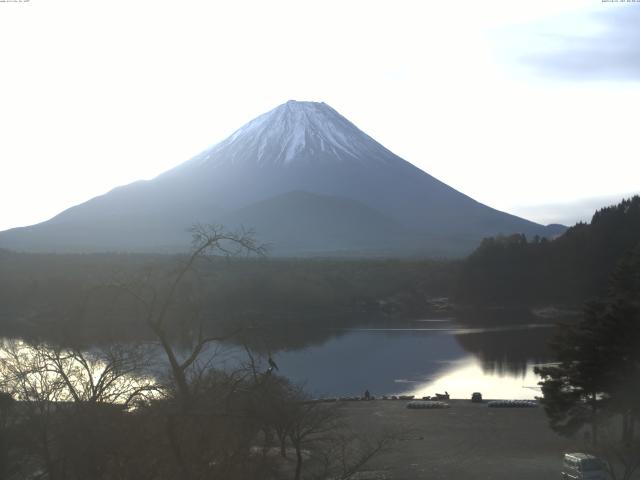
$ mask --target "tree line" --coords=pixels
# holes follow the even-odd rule
[[[590,224],[580,223],[570,228],[561,236],[553,240],[537,237],[530,239],[520,234],[488,238],[463,262],[456,290],[456,298],[461,302],[484,305],[580,304],[590,298],[603,295],[618,261],[640,242],[640,196],[635,196],[616,205],[598,210],[593,216]]]
[[[168,315],[170,324],[176,326],[176,335],[187,329],[191,311],[179,312],[180,308],[193,309],[188,297],[197,293],[202,300],[198,307],[206,317],[208,330],[228,331],[236,325],[291,326],[335,325],[362,316],[398,314],[421,315],[428,306],[426,300],[430,297],[450,296],[458,263],[438,260],[362,259],[291,259],[254,257],[216,257],[198,265],[198,275],[184,280],[176,294],[177,300]],[[178,255],[108,254],[69,255],[29,254],[0,251],[0,328],[4,335],[53,335],[61,331],[95,341],[121,338],[123,333],[132,338],[148,335],[148,330],[130,321],[139,305],[124,296],[117,283],[142,283],[160,286],[186,256]]]

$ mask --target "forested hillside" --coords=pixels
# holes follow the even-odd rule
[[[590,224],[580,223],[568,229],[565,234],[551,241],[537,237],[529,240],[523,235],[504,236],[487,238],[463,264],[457,291],[457,299],[465,303],[502,305],[555,303],[578,304],[591,297],[603,295],[606,291],[609,278],[621,258],[640,243],[640,196],[635,196],[616,205],[604,208],[595,213]]]
[[[190,319],[195,316],[205,319],[206,326],[233,328],[239,325],[288,324],[326,326],[342,315],[352,319],[359,314],[416,314],[425,310],[428,297],[450,296],[458,263],[426,260],[377,260],[226,258],[213,257],[199,262],[192,276],[184,281],[178,296],[177,304],[171,314],[180,330],[191,330]],[[44,254],[23,254],[0,250],[0,335],[25,331],[44,335],[62,329],[91,337],[108,339],[114,336],[134,335],[136,330],[147,331],[126,291],[132,289],[163,292],[187,257],[178,255],[106,254],[66,255]]]

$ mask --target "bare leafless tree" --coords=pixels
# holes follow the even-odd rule
[[[120,420],[122,416],[117,412],[122,412],[139,400],[157,398],[162,392],[152,376],[148,375],[146,351],[137,345],[112,345],[87,351],[77,348],[68,348],[40,343],[29,343],[18,340],[7,340],[0,349],[0,388],[18,401],[20,406],[17,410],[16,415],[26,436],[30,438],[24,454],[32,460],[21,462],[33,470],[40,468],[53,480],[65,478],[70,469],[78,470],[78,465],[65,465],[65,459],[72,453],[78,458],[77,436],[83,431],[97,431],[100,422],[109,429],[109,418]],[[98,447],[86,438],[81,446],[83,451],[99,456]],[[100,441],[116,441],[113,437],[109,438],[105,435]],[[94,461],[90,468],[99,468],[98,464]]]
[[[105,347],[96,348],[86,351],[79,348],[62,348],[58,346],[45,346],[41,353],[47,362],[48,372],[52,375],[59,376],[63,381],[66,393],[77,405],[98,403],[119,405],[126,409],[137,401],[155,397],[162,394],[162,388],[149,371],[150,361],[147,349],[138,345],[111,344]]]
[[[136,281],[118,282],[115,286],[132,298],[140,310],[144,322],[154,335],[166,357],[178,406],[178,411],[167,410],[165,418],[165,431],[172,454],[179,467],[180,475],[187,480],[197,477],[199,469],[198,448],[189,448],[195,434],[205,422],[203,414],[211,415],[211,404],[209,412],[203,412],[196,399],[198,387],[205,385],[205,377],[211,366],[207,360],[202,361],[202,355],[212,343],[223,341],[239,333],[240,328],[223,335],[206,335],[202,310],[203,294],[192,296],[189,309],[181,308],[180,315],[190,311],[195,318],[196,330],[190,350],[184,353],[176,347],[169,318],[189,280],[199,284],[198,265],[202,262],[217,257],[236,257],[242,255],[264,255],[265,247],[257,243],[252,231],[240,230],[231,233],[219,225],[197,225],[191,229],[193,239],[191,252],[164,281],[159,282],[148,273],[146,277]],[[210,461],[205,458],[202,471],[211,470]],[[202,394],[211,399],[210,392],[203,386]],[[192,431],[190,435],[184,433],[188,430]]]
[[[240,329],[226,335],[219,336],[205,335],[202,319],[199,320],[197,336],[190,352],[184,357],[178,355],[172,342],[167,323],[167,317],[176,300],[179,288],[188,276],[195,274],[197,263],[215,256],[236,257],[242,255],[264,255],[266,247],[257,243],[252,231],[242,230],[235,232],[229,232],[219,225],[206,225],[196,224],[191,230],[193,239],[191,252],[172,275],[167,288],[161,293],[152,282],[146,281],[141,284],[121,283],[116,285],[132,296],[142,309],[144,321],[158,340],[166,356],[180,401],[185,409],[188,404],[190,396],[190,388],[188,378],[188,372],[206,347],[213,342],[225,340],[239,333]]]

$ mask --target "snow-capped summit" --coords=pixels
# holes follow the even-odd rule
[[[377,162],[387,163],[393,154],[362,131],[331,107],[323,102],[295,101],[291,100],[261,115],[236,131],[230,137],[194,158],[193,162],[199,164],[210,164],[246,162],[255,165],[276,164],[285,165],[298,161],[309,162],[313,161],[330,162],[355,161],[369,164]]]

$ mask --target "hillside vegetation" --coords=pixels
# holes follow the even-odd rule
[[[635,196],[616,205],[600,209],[594,214],[590,224],[580,223],[568,229],[563,235],[551,241],[536,236],[529,240],[523,235],[502,236],[486,238],[462,265],[457,293],[458,300],[466,303],[499,305],[556,303],[575,304],[605,293],[609,279],[620,259],[640,243],[640,196]]]
[[[182,331],[194,328],[189,322],[191,317],[205,318],[207,328],[232,328],[239,325],[305,325],[326,326],[349,321],[359,316],[370,317],[379,314],[417,314],[426,310],[428,297],[448,296],[455,281],[457,263],[440,261],[315,259],[213,258],[198,264],[196,274],[182,285],[177,305],[172,313],[175,323]],[[62,255],[48,254],[29,254],[0,251],[0,327],[5,333],[28,332],[42,334],[64,330],[91,337],[108,338],[137,334],[140,315],[120,287],[155,288],[160,294],[186,257],[177,255],[111,254]]]

